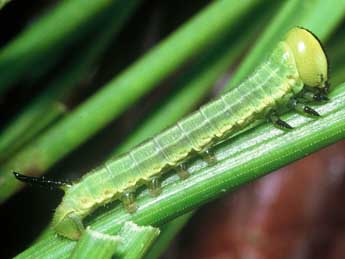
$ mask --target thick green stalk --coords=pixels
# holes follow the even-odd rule
[[[121,246],[119,246],[116,253],[120,258],[125,259],[134,259],[134,258],[138,259],[143,258],[147,251],[154,242],[160,233],[160,229],[149,226],[139,226],[132,222],[125,222],[123,226],[117,235],[121,237]]]
[[[146,227],[139,226],[132,222],[125,222],[120,231],[115,235],[109,235],[94,231],[88,228],[86,230],[78,241],[74,249],[70,258],[73,259],[84,259],[82,258],[102,259],[111,258],[115,255],[123,259],[139,259],[143,257],[148,249],[158,236],[160,232],[159,228],[154,228],[150,226],[144,226]]]
[[[83,259],[87,258],[98,259],[110,259],[114,255],[116,250],[121,242],[121,237],[117,236],[110,235],[99,233],[101,232],[94,231],[88,228],[82,235],[80,239],[74,249],[70,258],[73,259]]]
[[[236,86],[255,69],[258,64],[276,45],[290,28],[297,26],[301,26],[308,29],[314,33],[324,42],[330,36],[332,32],[342,19],[345,13],[345,2],[342,0],[333,0],[329,1],[319,0],[306,0],[302,1],[298,0],[289,0],[278,14],[273,20],[270,25],[265,31],[240,66],[232,79],[227,86],[229,88]],[[329,17],[326,19],[323,17]]]
[[[112,120],[117,117],[134,102],[155,86],[161,80],[189,58],[195,55],[215,42],[235,24],[238,18],[255,6],[260,1],[256,0],[235,2],[225,0],[214,2],[189,21],[182,26],[161,43],[110,82],[102,89],[50,129],[28,147],[20,152],[0,169],[0,202],[4,201],[22,186],[12,175],[12,171],[16,170],[28,175],[40,175],[56,162],[81,144]]]
[[[55,56],[54,61],[69,46],[75,41],[88,33],[95,26],[94,22],[102,16],[109,15],[109,11],[113,10],[117,5],[121,5],[121,1],[115,0],[96,0],[92,1],[84,0],[60,1],[56,7],[33,23],[25,30],[0,50],[0,94],[4,92],[9,86],[20,79],[25,75],[29,75],[38,67],[43,70]],[[45,66],[40,65],[44,62]]]
[[[161,227],[160,226],[161,232],[161,233],[159,237],[155,243],[152,246],[148,252],[145,256],[145,259],[151,259],[160,258],[160,257],[163,253],[169,246],[172,240],[183,228],[186,225],[193,214],[193,212],[189,212],[169,222]]]
[[[345,138],[345,83],[330,94],[331,101],[314,108],[323,116],[317,119],[306,117],[293,113],[288,114],[282,118],[295,128],[288,132],[274,128],[271,124],[265,123],[253,129],[247,131],[215,147],[214,152],[218,162],[209,167],[203,160],[196,159],[189,167],[191,178],[180,181],[175,173],[163,182],[163,192],[158,198],[151,198],[146,191],[140,194],[137,200],[139,208],[135,214],[128,214],[122,206],[117,206],[111,209],[107,209],[101,214],[92,219],[90,223],[91,227],[103,233],[117,233],[126,221],[132,221],[139,225],[144,225],[158,226],[219,196],[223,193],[233,190],[264,175],[320,149]],[[15,258],[27,258],[31,256],[35,258],[41,258],[49,252],[50,258],[67,258],[76,242],[50,235]]]
[[[73,93],[78,86],[80,81],[84,79],[93,67],[96,61],[102,54],[109,45],[115,34],[120,30],[127,19],[135,9],[138,4],[128,4],[123,6],[120,12],[118,8],[116,16],[110,18],[105,22],[101,31],[95,35],[95,40],[91,42],[78,53],[74,59],[66,65],[62,74],[52,81],[45,91],[32,101],[0,134],[0,161],[4,160],[8,157],[12,156],[15,151],[34,137],[38,133],[60,117],[65,112],[64,103],[67,98]],[[141,1],[132,1],[132,3],[138,3]]]

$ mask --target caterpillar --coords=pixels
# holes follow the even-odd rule
[[[152,138],[140,144],[130,151],[108,162],[85,175],[78,183],[70,184],[49,181],[42,178],[24,176],[17,173],[14,174],[19,180],[61,186],[65,191],[65,196],[55,212],[52,224],[57,233],[70,239],[77,240],[84,229],[83,219],[97,208],[115,200],[121,200],[128,212],[134,213],[136,209],[135,200],[135,190],[139,187],[146,184],[152,196],[159,195],[161,190],[159,177],[172,168],[176,170],[181,179],[188,177],[188,173],[184,167],[184,162],[196,153],[202,155],[209,164],[215,160],[209,148],[242,129],[257,119],[268,118],[275,126],[285,129],[292,129],[288,123],[280,119],[279,115],[289,108],[308,115],[319,116],[317,112],[305,104],[309,102],[327,100],[328,84],[328,64],[326,56],[319,41],[312,33],[305,29],[297,27],[292,28],[264,62],[244,81],[240,85],[214,100],[206,104],[190,115],[184,118],[171,127],[166,129]]]

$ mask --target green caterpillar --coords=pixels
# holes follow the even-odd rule
[[[328,90],[328,66],[325,54],[319,42],[313,34],[303,28],[293,28],[288,33],[284,41],[279,42],[275,49],[266,61],[261,64],[253,74],[236,88],[203,106],[197,111],[180,121],[176,124],[124,154],[87,174],[77,183],[65,186],[65,195],[61,203],[57,208],[53,220],[53,226],[58,234],[71,239],[78,239],[84,228],[82,220],[97,208],[112,201],[120,199],[129,212],[135,212],[135,189],[144,184],[147,185],[152,195],[157,195],[161,192],[159,177],[170,169],[175,168],[182,179],[188,176],[187,171],[183,169],[184,162],[195,152],[201,154],[208,162],[212,162],[213,157],[208,151],[211,146],[223,140],[230,135],[242,129],[255,120],[261,118],[268,118],[277,126],[283,128],[291,128],[291,126],[279,118],[279,114],[284,108],[289,107],[303,113],[318,115],[318,113],[303,103],[307,101],[320,101],[327,100],[326,94]],[[15,173],[17,178],[21,180],[41,183],[47,181],[41,178],[28,177]],[[53,183],[49,180],[49,184],[61,185],[61,182]]]

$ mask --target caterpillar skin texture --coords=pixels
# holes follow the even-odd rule
[[[57,208],[53,220],[53,226],[57,233],[70,239],[78,239],[84,228],[82,220],[98,207],[120,198],[129,209],[133,200],[133,192],[138,186],[145,184],[152,187],[153,192],[157,178],[168,170],[179,166],[195,152],[202,154],[211,146],[259,118],[266,117],[280,108],[288,106],[292,99],[304,89],[304,84],[309,89],[320,91],[327,86],[327,60],[319,42],[310,32],[300,28],[294,28],[288,32],[284,41],[279,42],[275,49],[266,61],[261,64],[253,74],[236,88],[203,106],[198,110],[171,127],[126,153],[85,175],[79,182],[68,187],[61,203]]]

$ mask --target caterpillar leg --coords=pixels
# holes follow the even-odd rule
[[[289,130],[294,128],[286,122],[280,119],[278,115],[274,112],[269,115],[269,119],[273,124],[276,127],[280,129],[286,129],[284,130],[288,129]]]
[[[210,149],[206,149],[205,151],[201,153],[202,158],[206,161],[208,165],[210,165],[215,164],[217,160],[216,159],[215,155],[214,154]]]
[[[137,206],[135,202],[135,195],[134,191],[127,191],[125,192],[124,192],[121,198],[122,203],[125,208],[129,213],[133,213],[136,212],[137,208]]]
[[[301,102],[300,102],[296,99],[292,99],[291,104],[292,108],[296,110],[296,111],[305,115],[313,116],[318,117],[321,115],[316,111],[310,107]]]
[[[147,186],[148,186],[150,195],[155,197],[159,195],[160,194],[162,190],[161,186],[161,182],[158,176],[153,176],[155,177],[150,177],[152,178],[148,181]]]
[[[303,92],[302,97],[304,99],[311,102],[321,102],[328,101],[329,99],[326,94],[323,93],[319,91],[317,93],[306,91],[308,92]]]
[[[186,168],[187,167],[183,164],[181,164],[177,166],[176,169],[177,173],[181,180],[183,180],[189,177],[190,175]]]

